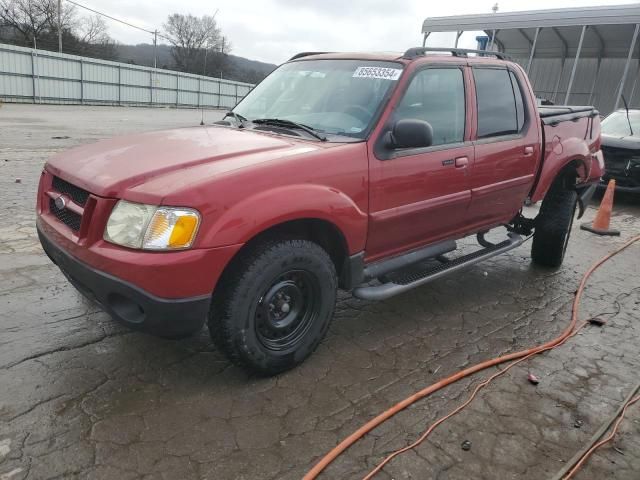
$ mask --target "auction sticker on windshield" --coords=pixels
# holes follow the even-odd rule
[[[402,69],[398,69],[382,67],[375,67],[361,66],[356,69],[353,75],[353,78],[371,78],[375,79],[398,80],[402,72]]]

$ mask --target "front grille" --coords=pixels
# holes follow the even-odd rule
[[[54,199],[50,199],[49,202],[50,211],[63,223],[70,227],[70,228],[76,232],[80,230],[81,223],[82,217],[76,213],[69,210],[65,208],[59,210],[55,204]]]
[[[615,179],[618,186],[625,187],[636,187],[640,186],[640,162],[637,160],[638,156],[638,150],[623,149],[603,146],[603,152],[605,159],[605,172],[603,178],[607,183],[610,179]]]
[[[68,196],[77,204],[84,207],[87,201],[90,193],[58,177],[54,176],[52,182],[52,188],[55,190]]]

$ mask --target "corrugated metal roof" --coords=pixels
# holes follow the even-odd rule
[[[627,57],[635,24],[640,23],[640,4],[599,7],[573,8],[456,16],[427,18],[423,24],[422,33],[468,31],[483,31],[491,37],[496,30],[495,42],[499,49],[513,56],[528,54],[537,28],[541,28],[536,49],[536,57],[547,58],[569,57],[574,56],[578,46],[582,26],[588,26],[581,54],[581,58],[608,57]],[[636,45],[633,55],[634,59],[640,57],[640,48]]]
[[[468,31],[546,27],[578,26],[587,25],[615,25],[640,23],[640,4],[556,9],[538,10],[471,15],[440,17],[433,17],[425,19],[422,29],[422,33],[433,32]]]
[[[631,104],[637,105],[640,100],[640,61],[640,41],[631,44],[637,26],[640,22],[640,3],[622,5],[557,9],[427,18],[423,24],[422,30],[425,35],[436,32],[482,31],[494,39],[494,47],[515,59],[524,67],[528,67],[536,32],[538,33],[534,57],[529,74],[534,90],[539,96],[561,103],[568,97],[570,102],[595,104],[601,112],[605,113],[614,109],[620,100],[620,93],[624,94]],[[572,72],[583,28],[586,28],[574,76]],[[632,59],[627,72],[626,65],[630,50]]]

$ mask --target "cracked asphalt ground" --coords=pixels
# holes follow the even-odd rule
[[[43,253],[36,238],[34,208],[38,175],[47,157],[60,150],[120,133],[199,124],[199,111],[96,107],[5,105],[0,108],[0,468],[0,480],[66,478],[127,479],[299,479],[320,456],[374,415],[419,389],[476,362],[546,341],[563,330],[570,318],[570,305],[581,276],[592,262],[640,231],[639,200],[618,199],[612,223],[622,231],[622,238],[600,238],[575,228],[564,267],[556,272],[531,266],[529,244],[458,274],[384,302],[367,303],[342,294],[330,334],[307,363],[289,373],[269,379],[251,377],[229,363],[209,342],[207,332],[179,341],[164,340],[124,329],[75,291]],[[466,410],[437,429],[421,447],[396,459],[376,479],[549,479],[587,442],[640,379],[640,294],[639,271],[640,244],[615,257],[592,277],[581,310],[582,320],[607,311],[608,324],[601,328],[590,326],[564,346],[523,363],[488,386]],[[496,370],[491,370],[448,388],[412,406],[368,435],[328,468],[322,478],[341,479],[360,478],[385,455],[419,436],[432,422],[464,400],[473,386]],[[614,445],[602,448],[575,478],[637,480],[640,472],[640,404],[631,408]],[[528,371],[541,378],[537,388],[526,381]],[[468,452],[460,447],[465,439],[472,443]],[[209,122],[220,113],[205,112]],[[590,208],[585,217],[592,218],[596,210]]]

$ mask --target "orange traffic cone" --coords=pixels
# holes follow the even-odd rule
[[[620,236],[620,231],[610,229],[610,221],[613,205],[615,186],[615,179],[611,179],[608,184],[600,206],[595,218],[592,224],[582,224],[581,229],[600,235]]]

